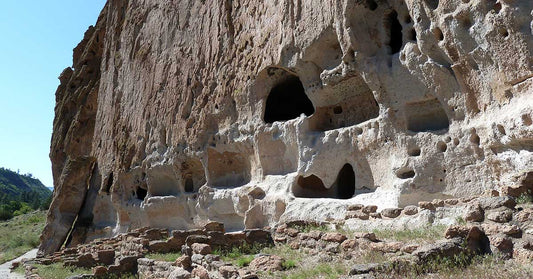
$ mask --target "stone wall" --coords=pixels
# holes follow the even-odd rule
[[[39,251],[45,254],[58,250],[65,240],[70,245],[146,226],[194,230],[210,220],[223,222],[229,231],[267,226],[296,219],[328,220],[344,218],[347,204],[377,204],[380,208],[400,207],[426,200],[476,196],[489,190],[515,185],[517,176],[533,169],[533,20],[531,0],[424,0],[369,0],[199,1],[183,0],[171,1],[109,0],[96,23],[74,51],[74,65],[63,72],[58,90],[51,152],[56,190]]]

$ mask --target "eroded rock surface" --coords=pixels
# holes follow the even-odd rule
[[[170,1],[110,0],[74,53],[74,64],[60,75],[51,151],[55,186],[54,199],[42,237],[41,254],[56,252],[66,240],[69,246],[147,226],[174,229],[196,229],[211,221],[223,222],[227,231],[273,226],[279,222],[302,219],[325,220],[344,219],[348,204],[377,205],[380,209],[402,207],[424,201],[476,196],[489,190],[505,190],[506,194],[532,188],[519,183],[530,183],[533,166],[533,17],[533,1],[455,0],[426,1],[400,0],[256,1]],[[368,219],[382,216],[374,210],[353,213]],[[431,206],[443,207],[438,201]]]

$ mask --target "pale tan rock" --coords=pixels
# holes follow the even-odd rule
[[[322,235],[321,239],[328,242],[332,242],[341,243],[348,238],[344,235],[340,233],[334,232],[327,232]]]
[[[184,269],[189,269],[191,266],[192,262],[190,257],[186,255],[182,255],[174,262],[174,266],[175,265]]]
[[[496,222],[501,223],[505,223],[511,221],[513,216],[513,211],[509,209],[505,208],[501,208],[497,209],[486,211],[486,219]]]
[[[401,214],[402,210],[403,209],[397,208],[387,208],[385,209],[384,209],[380,212],[381,216],[389,218],[395,218],[399,216]]]
[[[406,244],[401,247],[401,251],[405,253],[412,253],[417,250],[420,246],[416,244]]]
[[[480,196],[487,190],[519,185],[516,176],[532,171],[531,140],[533,136],[533,61],[533,40],[529,31],[532,4],[529,0],[503,1],[496,12],[488,1],[441,0],[438,5],[428,5],[427,1],[378,1],[371,9],[366,1],[301,1],[296,5],[277,5],[271,1],[130,1],[110,1],[74,51],[73,66],[62,72],[57,92],[54,125],[50,152],[55,186],[54,197],[41,240],[40,255],[54,253],[69,238],[73,244],[144,227],[171,229],[201,228],[209,220],[223,221],[228,231],[271,226],[289,220],[324,220],[344,218],[348,205],[373,204],[381,208],[403,207],[423,201]],[[295,97],[293,104],[282,96]]]
[[[341,244],[342,249],[346,251],[349,250],[356,249],[354,248],[358,247],[358,243],[356,239],[348,239],[344,241]]]
[[[433,211],[436,209],[434,204],[432,202],[422,201],[420,202],[418,202],[418,207],[422,209],[427,209]]]
[[[377,237],[376,237],[375,233],[367,232],[354,232],[353,235],[356,238],[363,238],[372,241],[377,241]]]
[[[259,256],[255,258],[250,262],[249,267],[251,270],[258,271],[279,271],[283,269],[282,265],[284,261],[282,258],[276,255],[267,255],[265,256]]]
[[[409,205],[411,206],[406,206],[403,211],[403,215],[404,214],[409,216],[414,215],[418,213],[418,207],[413,205]]]
[[[484,212],[482,208],[480,207],[478,203],[474,203],[468,205],[465,212],[464,211],[463,218],[464,220],[470,222],[480,222],[484,220]]]
[[[196,278],[203,279],[207,279],[211,278],[209,276],[208,270],[206,269],[202,266],[197,266],[190,272],[191,277]]]
[[[197,254],[206,255],[211,253],[212,251],[212,249],[210,245],[201,243],[193,243],[191,246],[193,253]]]
[[[377,206],[375,205],[370,205],[366,206],[362,208],[362,212],[367,214],[374,213],[376,212],[377,208]]]
[[[361,211],[351,211],[346,213],[345,219],[350,219],[355,218],[363,220],[368,220],[370,215]]]

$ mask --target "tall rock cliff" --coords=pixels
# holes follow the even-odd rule
[[[74,64],[60,75],[51,151],[56,190],[39,252],[46,255],[62,247],[144,226],[171,228],[196,228],[210,220],[223,221],[229,230],[267,226],[285,220],[342,218],[347,204],[372,203],[382,207],[401,206],[435,198],[466,197],[512,185],[517,174],[533,170],[533,2],[529,0],[290,0],[263,1],[249,0],[152,0],[109,0],[97,21],[74,51]]]

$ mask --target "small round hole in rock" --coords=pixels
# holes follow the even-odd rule
[[[506,133],[505,129],[502,125],[498,124],[497,127],[498,131],[503,135],[506,135]]]
[[[334,114],[341,114],[343,111],[342,107],[340,106],[336,106],[333,110]]]
[[[502,36],[505,38],[506,38],[510,35],[509,34],[508,30],[504,28],[500,28],[499,31],[499,32],[501,35]]]
[[[409,148],[408,153],[409,156],[420,156],[421,152],[421,149],[418,147],[411,147],[413,148]]]
[[[470,141],[474,144],[479,146],[480,144],[480,137],[475,133],[473,133],[470,137]]]
[[[140,187],[138,187],[136,191],[136,198],[140,200],[144,200],[147,195],[147,190]]]
[[[396,176],[401,179],[405,179],[412,178],[417,174],[412,169],[408,168],[404,168],[404,169],[399,170],[396,172]]]
[[[533,124],[533,122],[531,116],[527,114],[523,114],[521,117],[522,119],[522,123],[523,121],[524,125],[529,126]]]
[[[373,0],[366,0],[366,4],[369,10],[370,9],[372,11],[376,10],[378,6],[378,4]]]
[[[441,141],[440,140],[437,144],[437,149],[441,152],[446,152],[447,150],[447,144],[445,142]]]

